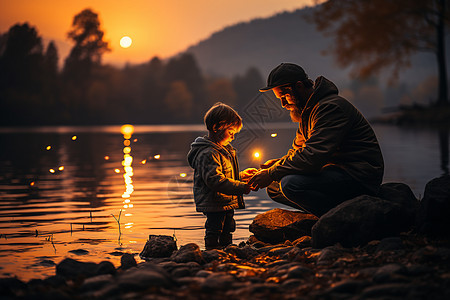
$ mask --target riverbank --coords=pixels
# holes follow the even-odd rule
[[[242,299],[251,297],[255,299],[396,299],[450,299],[450,241],[445,239],[434,239],[408,232],[399,236],[372,241],[362,247],[344,248],[339,244],[321,249],[311,248],[311,238],[307,236],[280,244],[272,245],[259,241],[253,236],[239,245],[231,245],[222,250],[201,251],[197,244],[183,245],[168,258],[152,258],[145,262],[137,264],[132,254],[122,255],[121,266],[116,269],[111,263],[85,263],[66,258],[56,266],[55,275],[42,280],[32,280],[26,283],[14,278],[0,278],[0,292],[3,299],[159,299]]]
[[[423,126],[439,128],[450,128],[450,105],[442,106],[438,106],[432,105],[428,106],[416,105],[410,106],[402,106],[394,111],[373,119],[371,122],[374,123],[389,124],[403,126],[416,126],[423,127]]]

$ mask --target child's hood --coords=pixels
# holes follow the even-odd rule
[[[212,141],[207,137],[206,136],[204,137],[197,137],[191,145],[190,151],[188,153],[187,158],[189,165],[193,168],[194,168],[196,159],[197,159],[198,154],[202,152],[204,149],[213,147],[214,148],[218,151],[227,156],[230,156],[230,152],[229,154],[223,147],[221,147]],[[235,150],[230,146],[226,146],[232,151]]]

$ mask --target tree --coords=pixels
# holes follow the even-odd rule
[[[27,23],[13,25],[7,33],[0,38],[0,124],[14,125],[15,124],[34,124],[40,118],[42,110],[41,99],[41,94],[43,86],[43,51],[42,40],[36,29]]]
[[[331,49],[340,65],[345,67],[353,65],[353,74],[365,78],[377,73],[381,70],[391,67],[393,78],[397,77],[400,69],[410,66],[410,56],[418,51],[430,51],[436,54],[439,82],[438,104],[448,104],[448,94],[445,45],[445,30],[450,24],[449,0],[330,0],[318,6],[313,16],[313,20],[319,30],[335,36],[335,42]]]
[[[89,9],[85,9],[74,17],[71,30],[68,32],[68,36],[75,44],[65,62],[65,73],[74,71],[79,76],[83,77],[88,75],[94,65],[100,65],[102,55],[110,50],[108,42],[104,41],[104,33],[100,28],[100,22],[98,18],[98,14]]]

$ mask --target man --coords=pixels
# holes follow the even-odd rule
[[[376,194],[382,181],[384,166],[382,154],[375,134],[368,122],[352,104],[338,95],[338,88],[330,81],[320,75],[314,83],[300,66],[289,63],[283,63],[272,70],[268,78],[267,86],[259,90],[262,92],[273,91],[276,97],[281,100],[281,106],[290,112],[291,120],[299,124],[292,147],[283,158],[270,160],[261,165],[261,169],[248,182],[254,188],[267,188],[268,195],[275,201],[313,214],[320,217],[332,208],[347,200],[363,194]]]

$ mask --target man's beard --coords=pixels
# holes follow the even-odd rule
[[[300,122],[301,120],[301,112],[296,106],[294,109],[290,111],[290,116],[292,121],[295,122]]]

